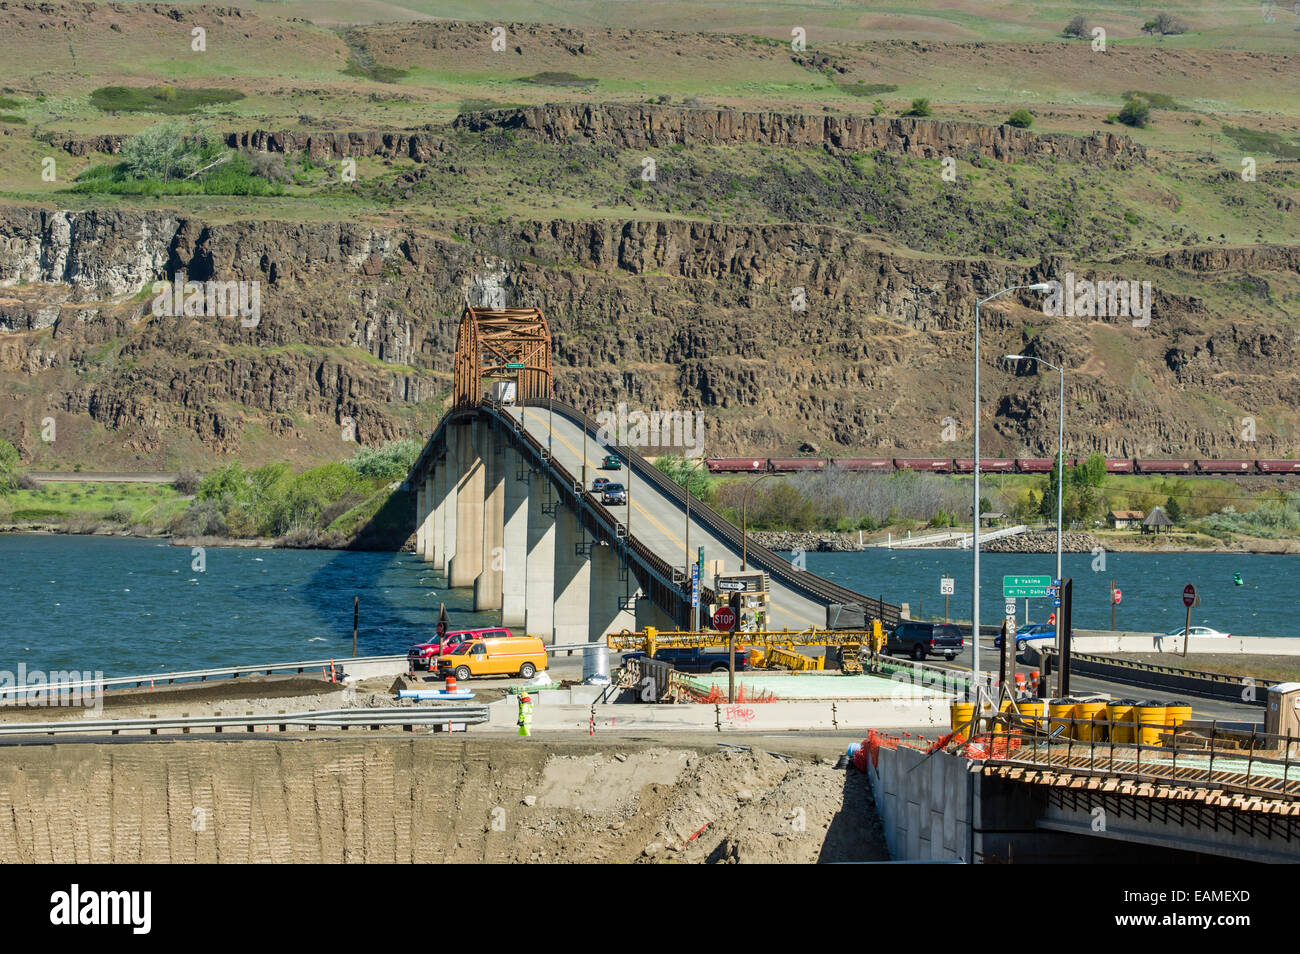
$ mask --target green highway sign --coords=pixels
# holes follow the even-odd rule
[[[505,365],[506,370],[521,370],[526,368],[526,364],[522,362],[510,362]]]
[[[1020,598],[1046,598],[1053,579],[1049,574],[1042,576],[1003,576],[1003,595],[1005,599]]]

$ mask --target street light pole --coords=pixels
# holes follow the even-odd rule
[[[752,482],[746,489],[742,499],[742,571],[747,570],[747,544],[748,540],[747,529],[747,502],[750,491],[762,480],[774,475],[770,472],[760,476]]]
[[[1029,360],[1058,371],[1059,379],[1058,397],[1059,401],[1058,431],[1057,480],[1057,515],[1056,580],[1062,580],[1063,524],[1063,485],[1064,481],[1063,464],[1064,404],[1064,368],[1034,356],[1016,354],[1004,356],[1007,361]]]
[[[972,595],[972,628],[973,660],[972,674],[976,687],[976,714],[979,715],[980,695],[980,561],[979,538],[980,506],[979,484],[980,470],[980,399],[979,395],[980,369],[980,311],[983,304],[1008,293],[1019,290],[1050,291],[1052,286],[1046,282],[1008,287],[992,295],[976,300],[974,346],[974,403],[973,520],[972,546],[973,554]]]

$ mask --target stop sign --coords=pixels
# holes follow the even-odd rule
[[[1115,604],[1120,604],[1122,597],[1122,593],[1119,588],[1115,588],[1113,595],[1113,600]]]
[[[715,628],[720,631],[729,632],[734,628],[736,621],[736,617],[734,611],[729,607],[724,606],[717,609],[713,615],[712,619]]]
[[[1185,606],[1190,608],[1194,605],[1196,598],[1196,592],[1194,586],[1190,583],[1185,586],[1183,593],[1183,602]]]

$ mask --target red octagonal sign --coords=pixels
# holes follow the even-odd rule
[[[1193,607],[1196,597],[1196,592],[1194,586],[1190,583],[1185,586],[1183,593],[1183,602],[1186,607]]]
[[[716,630],[727,632],[731,631],[735,627],[736,619],[734,611],[729,607],[724,606],[717,609],[712,617],[714,626]]]

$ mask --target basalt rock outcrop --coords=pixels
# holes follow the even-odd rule
[[[850,153],[878,149],[902,155],[923,158],[985,156],[1003,161],[1036,158],[1125,166],[1145,161],[1146,149],[1127,136],[1099,132],[1089,137],[1036,133],[1006,125],[996,126],[959,121],[801,113],[753,112],[711,108],[612,103],[593,105],[577,103],[534,106],[464,113],[455,120],[454,127],[480,133],[493,129],[512,130],[553,143],[565,143],[576,137],[624,149],[703,145],[757,145],[822,148]]]
[[[365,444],[428,431],[449,388],[457,323],[464,304],[500,292],[511,305],[538,305],[549,315],[554,337],[558,396],[596,412],[622,401],[651,410],[688,409],[703,413],[706,454],[787,452],[809,441],[835,457],[854,449],[958,456],[969,425],[970,324],[976,290],[1040,280],[1067,266],[1089,275],[1116,266],[1051,259],[1032,265],[898,254],[851,232],[808,225],[744,225],[674,221],[452,221],[387,227],[353,222],[209,221],[175,212],[106,210],[75,212],[11,206],[0,216],[0,433],[29,436],[22,446],[38,450],[42,419],[57,418],[61,442],[87,441],[106,464],[163,467],[170,446],[275,459],[335,457],[347,419]],[[1284,320],[1211,306],[1184,277],[1155,299],[1152,326],[1137,330],[1124,318],[1056,320],[1031,310],[1035,299],[1009,297],[981,314],[988,353],[1068,354],[1068,442],[1114,456],[1283,456],[1289,449],[1289,418],[1259,416],[1257,440],[1244,448],[1234,411],[1207,412],[1202,393],[1235,410],[1300,406],[1300,345]],[[988,360],[985,454],[1048,456],[1056,434],[1056,381]],[[261,316],[252,328],[233,317],[154,314],[152,282],[185,276],[261,283]],[[1179,272],[1195,263],[1198,282],[1295,281],[1295,249],[1259,248],[1192,250],[1161,265]],[[791,310],[789,294],[794,285],[806,289],[807,309]],[[945,418],[956,420],[957,444],[944,442]]]

